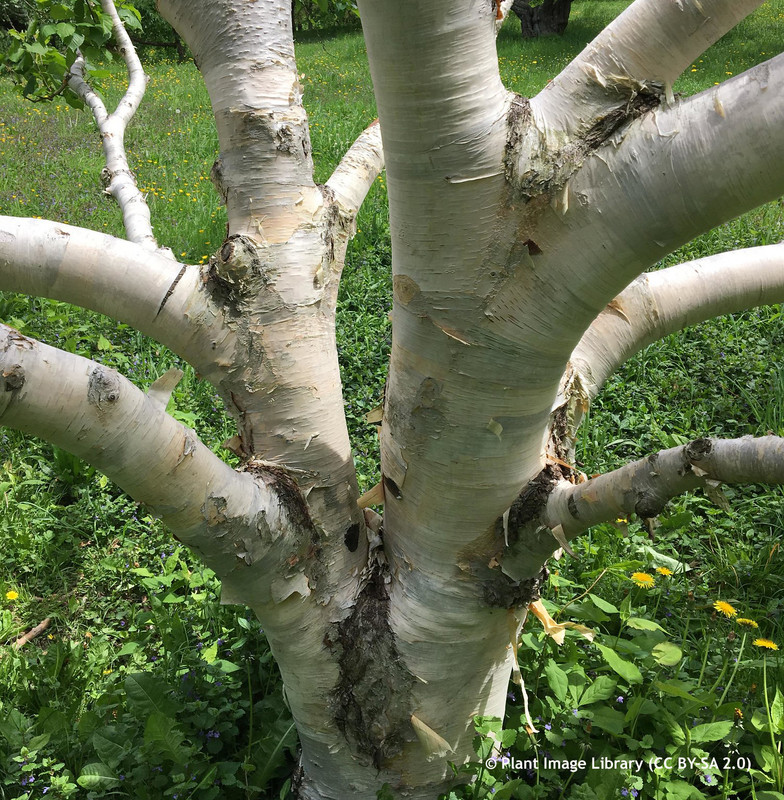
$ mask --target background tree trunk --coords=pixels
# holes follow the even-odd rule
[[[567,25],[573,0],[545,0],[540,4],[533,6],[526,0],[515,0],[512,6],[512,11],[517,15],[521,22],[521,34],[523,38],[534,38],[545,35],[562,34]]]

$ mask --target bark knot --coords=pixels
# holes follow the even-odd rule
[[[96,366],[89,375],[87,398],[89,403],[96,406],[100,411],[113,404],[119,399],[121,391],[121,381],[119,376],[115,371],[107,369],[101,366]]]

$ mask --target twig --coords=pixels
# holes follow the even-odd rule
[[[48,617],[28,632],[17,639],[13,644],[14,649],[18,650],[27,643],[47,629],[50,623],[50,618]]]

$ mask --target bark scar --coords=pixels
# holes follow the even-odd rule
[[[171,284],[164,296],[156,313],[156,318],[160,314],[168,300],[174,291],[178,283],[186,272],[187,265],[183,265],[180,271]]]

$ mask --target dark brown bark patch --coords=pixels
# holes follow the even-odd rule
[[[4,388],[6,392],[17,390],[23,387],[25,380],[25,373],[23,368],[20,364],[16,364],[3,371],[2,375]]]
[[[411,704],[410,699],[413,677],[402,663],[388,619],[389,602],[383,569],[376,564],[367,583],[360,594],[350,616],[338,625],[335,633],[328,637],[327,645],[340,649],[338,659],[340,678],[330,700],[336,724],[356,753],[380,769],[386,760],[400,753],[410,725]]]

